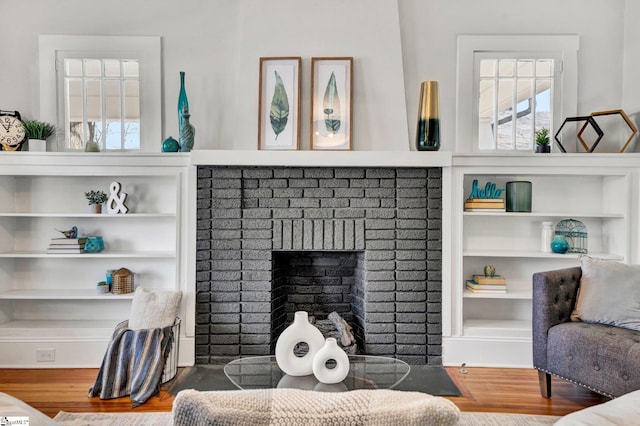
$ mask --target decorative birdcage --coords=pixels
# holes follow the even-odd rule
[[[131,271],[126,268],[121,268],[115,272],[112,277],[112,283],[111,292],[114,294],[123,294],[130,293],[134,291],[134,275]]]
[[[564,236],[569,244],[569,249],[566,253],[577,253],[584,254],[588,253],[588,234],[586,226],[581,221],[573,219],[565,219],[557,223],[555,230],[555,234]]]

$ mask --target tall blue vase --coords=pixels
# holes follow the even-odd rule
[[[182,126],[179,138],[180,152],[190,152],[194,145],[195,129],[193,125],[189,122],[190,114],[188,113],[188,109],[185,108],[181,116],[183,120]]]
[[[189,105],[185,87],[185,72],[181,71],[180,74],[180,90],[178,100],[177,108],[179,124],[178,134],[181,135],[183,126],[183,114],[186,108],[187,114],[189,111]]]

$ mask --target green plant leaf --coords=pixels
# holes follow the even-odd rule
[[[545,145],[549,144],[549,130],[546,128],[541,128],[541,129],[535,132],[535,137],[537,146],[538,145]]]
[[[50,136],[54,134],[56,129],[54,125],[49,123],[42,122],[37,120],[28,120],[23,122],[23,126],[25,130],[26,136],[30,139],[39,139],[46,140]]]
[[[285,87],[279,74],[275,70],[276,85],[275,83],[274,94],[271,102],[270,113],[270,120],[272,128],[276,136],[276,140],[280,133],[283,132],[287,125],[289,113],[289,102]]]
[[[337,91],[335,74],[332,72],[325,90],[323,101],[323,111],[325,115],[325,124],[327,131],[335,133],[340,129],[341,123],[341,108],[340,99]]]

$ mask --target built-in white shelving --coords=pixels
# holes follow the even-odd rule
[[[132,155],[69,153],[4,153],[0,154],[0,348],[0,367],[98,367],[116,324],[128,319],[133,294],[97,294],[95,284],[105,279],[106,271],[124,267],[134,272],[134,284],[153,290],[182,290],[184,297],[182,338],[193,332],[193,309],[186,309],[195,289],[186,282],[195,273],[187,269],[185,255],[189,248],[186,238],[191,235],[187,225],[188,203],[193,200],[188,185],[193,174],[189,156],[160,154]],[[106,248],[101,253],[47,254],[49,240],[63,236],[57,231],[67,229],[77,225],[80,236],[102,236]],[[118,181],[126,197],[127,214],[91,213],[83,192],[100,189],[110,195],[110,183]],[[54,362],[39,362],[35,355],[38,350],[54,350]],[[194,351],[186,346],[186,352]]]
[[[601,157],[599,166],[593,166],[595,157],[581,156],[564,157],[539,155],[534,157],[489,156],[454,156],[452,176],[452,284],[451,289],[452,311],[452,333],[443,338],[444,363],[454,365],[464,362],[468,365],[530,367],[532,363],[531,330],[532,298],[532,275],[537,272],[579,265],[579,253],[560,254],[543,251],[541,237],[542,221],[558,222],[570,218],[582,221],[588,229],[588,256],[629,263],[631,252],[631,234],[632,194],[637,171],[628,161],[616,165],[612,157]],[[464,212],[464,201],[470,193],[474,179],[482,187],[488,182],[495,183],[498,188],[505,189],[507,181],[532,181],[532,212]],[[476,293],[465,290],[465,281],[475,274],[482,274],[486,264],[494,265],[498,274],[507,278],[507,293]]]

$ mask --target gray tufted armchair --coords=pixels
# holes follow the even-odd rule
[[[640,388],[640,332],[623,328],[600,324],[591,324],[583,322],[572,322],[570,318],[576,300],[582,272],[580,266],[552,271],[535,273],[533,277],[533,365],[538,370],[541,395],[547,398],[551,397],[551,374],[570,381],[609,397],[616,397]]]

